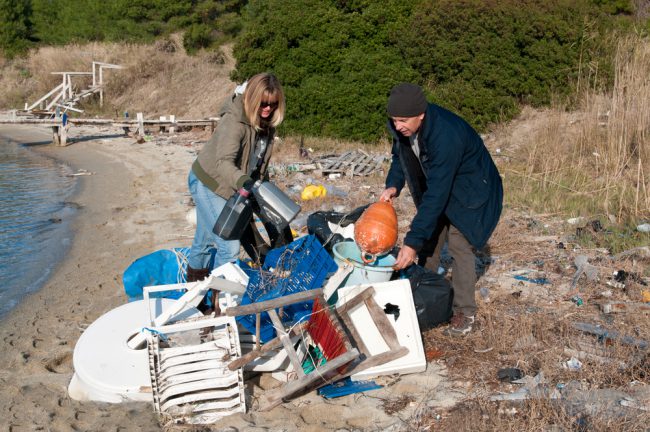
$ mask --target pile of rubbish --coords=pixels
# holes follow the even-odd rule
[[[310,234],[269,252],[261,266],[243,260],[215,268],[204,281],[183,283],[187,249],[158,251],[137,260],[124,273],[124,283],[129,302],[103,315],[86,329],[75,347],[73,361],[75,372],[68,390],[72,399],[110,402],[149,401],[166,422],[189,424],[211,424],[228,415],[252,409],[269,410],[294,397],[314,390],[327,399],[382,387],[371,380],[377,376],[423,372],[427,367],[420,329],[448,320],[451,313],[451,288],[445,279],[422,268],[399,272],[393,271],[395,256],[385,251],[368,260],[354,240],[353,223],[363,212],[362,208],[348,215],[320,211],[310,216]],[[252,407],[245,380],[258,373],[268,373],[285,384],[263,394]],[[218,291],[221,315],[203,315],[197,308],[212,289]]]

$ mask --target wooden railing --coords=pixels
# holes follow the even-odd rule
[[[122,119],[95,119],[69,118],[65,115],[59,118],[46,119],[29,117],[24,117],[18,116],[14,110],[11,115],[0,117],[0,124],[18,124],[39,125],[53,128],[53,142],[57,145],[63,146],[67,145],[67,131],[71,125],[84,125],[109,126],[122,128],[126,136],[130,133],[131,129],[135,129],[135,133],[140,136],[144,136],[147,129],[155,128],[159,131],[166,131],[173,133],[183,128],[194,127],[206,127],[213,131],[219,118],[214,118],[195,120],[188,120],[176,119],[172,115],[168,121],[165,116],[157,120],[145,119],[142,113],[138,113],[136,120]]]

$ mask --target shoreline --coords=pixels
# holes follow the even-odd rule
[[[188,207],[187,174],[199,147],[207,138],[205,132],[154,136],[140,145],[132,138],[118,136],[107,130],[73,128],[68,147],[43,146],[36,149],[78,170],[83,169],[93,174],[79,176],[76,193],[72,199],[80,207],[72,224],[73,240],[67,255],[40,291],[28,297],[0,322],[0,335],[6,348],[0,355],[0,385],[4,386],[0,398],[0,430],[36,430],[76,431],[81,430],[122,430],[157,431],[162,429],[150,402],[114,404],[74,401],[68,397],[67,388],[73,373],[73,349],[82,332],[101,315],[128,301],[121,280],[123,271],[136,259],[160,249],[189,246],[195,229],[186,222]],[[429,362],[426,372],[395,377],[380,377],[375,381],[384,387],[369,394],[354,394],[329,401],[312,392],[283,404],[268,412],[259,412],[256,408],[265,391],[281,384],[268,374],[246,374],[247,412],[226,417],[210,427],[216,430],[278,431],[381,430],[402,430],[405,418],[412,418],[428,406],[451,407],[464,396],[448,381],[445,365]],[[382,402],[406,394],[415,401],[404,408],[399,417],[386,413]],[[168,426],[164,430],[189,430],[182,426]]]
[[[139,156],[118,148],[131,145],[134,139],[94,136],[92,140],[80,139],[75,143],[73,131],[71,145],[62,148],[52,145],[32,146],[33,150],[68,165],[75,171],[84,169],[94,174],[79,177],[70,200],[80,207],[71,223],[72,243],[48,279],[38,291],[26,297],[0,321],[0,335],[7,348],[0,355],[0,362],[4,365],[0,372],[0,381],[4,387],[0,400],[0,424],[3,430],[31,430],[39,428],[58,430],[108,430],[118,425],[139,430],[160,430],[150,404],[111,405],[72,401],[67,395],[67,386],[73,373],[72,356],[75,344],[84,329],[100,316],[127,301],[121,282],[121,274],[132,261],[156,249],[169,246],[144,233],[130,233],[140,220],[142,211],[152,205],[139,206],[140,195],[156,182],[156,177],[143,166],[138,166]],[[39,141],[46,135],[37,128],[3,128],[3,132],[20,137],[16,141],[23,143],[33,136]],[[179,205],[174,209],[181,212],[173,219],[168,208],[161,206],[161,212],[175,221],[184,217],[183,207]],[[139,181],[136,173],[140,167],[142,177],[152,177],[149,181]],[[159,166],[154,159],[153,168]]]

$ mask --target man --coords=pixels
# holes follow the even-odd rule
[[[452,260],[452,284],[454,292],[453,313],[450,326],[444,333],[453,336],[463,336],[472,330],[476,311],[475,286],[477,280],[473,247],[477,249],[484,247],[498,222],[502,207],[503,191],[500,175],[480,136],[465,120],[444,108],[428,102],[422,89],[417,85],[402,83],[391,89],[387,107],[389,117],[388,128],[393,140],[392,161],[380,199],[389,202],[399,194],[407,182],[417,210],[396,260],[395,269],[405,268],[417,261],[420,265],[437,272],[441,250],[446,240]]]

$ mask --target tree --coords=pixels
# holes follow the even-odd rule
[[[3,23],[0,27],[0,46],[5,56],[10,58],[25,51],[30,46],[31,22],[31,9],[29,0],[0,0],[0,23]]]

